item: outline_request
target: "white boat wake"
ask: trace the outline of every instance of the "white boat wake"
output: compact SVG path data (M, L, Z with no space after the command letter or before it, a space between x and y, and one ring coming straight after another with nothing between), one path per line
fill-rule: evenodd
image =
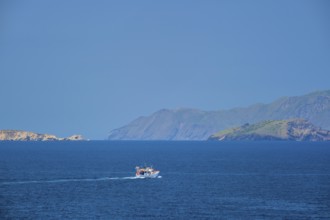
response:
M3 182L0 182L0 185L8 185L25 184L44 183L56 183L75 182L87 182L100 181L119 180L127 180L142 179L146 179L145 177L141 177L132 176L128 177L107 177L97 178L91 179L93 178L77 179L63 179L45 180L40 180L22 181ZM159 178L163 178L160 176L156 177ZM155 179L153 178L147 178L150 179Z

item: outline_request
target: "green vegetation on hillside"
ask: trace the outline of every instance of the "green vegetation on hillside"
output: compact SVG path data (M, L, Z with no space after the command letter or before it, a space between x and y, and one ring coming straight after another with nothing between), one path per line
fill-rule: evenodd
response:
M208 140L286 140L309 141L319 141L330 140L330 131L323 130L313 125L307 121L302 119L290 119L288 120L271 120L265 121L255 124L250 125L246 124L240 127L233 128L224 130L216 133L210 136Z

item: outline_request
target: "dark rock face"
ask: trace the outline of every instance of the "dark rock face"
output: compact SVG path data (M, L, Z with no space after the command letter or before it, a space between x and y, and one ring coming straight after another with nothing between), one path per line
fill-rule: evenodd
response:
M303 119L290 119L288 120L281 120L267 121L251 125L244 125L240 127L230 129L222 131L210 136L208 140L231 141L247 141L270 140L275 140L298 141L330 141L330 131L326 130L322 130L321 128L315 126L307 121Z
M184 109L170 110L164 109L146 117L141 117L122 127L111 131L108 138L111 140L205 140L211 135L220 130L241 125L247 123L255 123L267 120L281 120L289 118L303 118L322 128L330 129L330 89L329 91L317 92L302 96L294 97L285 97L268 104L258 104L243 108L236 108L228 110L212 111L202 111L194 109Z

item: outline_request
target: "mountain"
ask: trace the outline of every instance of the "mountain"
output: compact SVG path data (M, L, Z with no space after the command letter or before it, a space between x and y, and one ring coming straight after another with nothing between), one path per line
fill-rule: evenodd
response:
M330 141L330 131L321 129L310 123L306 120L302 119L290 119L288 120L274 120L266 121L255 124L246 124L240 127L234 128L229 129L221 131L209 137L209 140L230 141L255 140L279 140L302 141Z
M44 134L40 134L32 132L25 131L11 130L0 130L0 141L67 141L80 140L84 140L81 135L75 135L65 138L59 138L54 135Z
M330 90L323 91L311 93L303 96L289 97L283 97L269 104L257 104L243 108L234 108L229 110L209 111L205 111L193 109L177 109L173 110L165 109L158 111L147 117L140 117L128 124L120 128L111 131L108 137L111 140L205 140L211 135L220 130L239 126L246 123L255 123L267 120L282 120L290 118L301 118L306 119L317 126L321 127L325 129L330 129Z

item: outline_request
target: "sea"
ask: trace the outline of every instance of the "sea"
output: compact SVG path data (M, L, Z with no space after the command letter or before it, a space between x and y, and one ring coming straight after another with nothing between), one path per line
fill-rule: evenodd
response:
M192 141L80 141L78 142L0 142L0 219L300 219L330 219L330 142L240 142ZM160 171L160 177L152 179L140 179L135 177L135 167L139 165L151 165Z

